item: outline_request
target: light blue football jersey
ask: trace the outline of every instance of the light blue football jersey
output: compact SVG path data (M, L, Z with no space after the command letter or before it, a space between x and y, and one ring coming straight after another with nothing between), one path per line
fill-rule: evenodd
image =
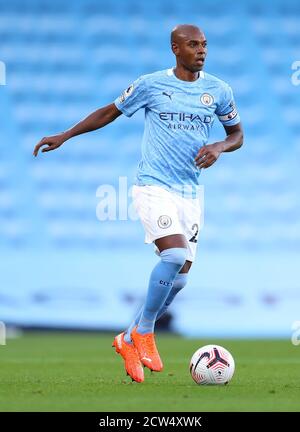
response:
M235 106L232 90L227 83L211 75L201 71L197 80L192 82L180 80L175 75L172 68L142 76L133 83L114 102L117 108L129 118L138 110L142 108L145 110L145 125L142 143L142 158L138 166L136 181L136 185L158 185L178 192L187 186L198 186L200 171L193 161L200 148L208 142L210 132L216 117L225 125L235 125L241 121Z

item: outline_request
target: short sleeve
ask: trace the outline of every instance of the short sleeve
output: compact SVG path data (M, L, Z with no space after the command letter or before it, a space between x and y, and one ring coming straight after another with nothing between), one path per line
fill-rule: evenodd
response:
M145 108L148 102L148 94L147 87L146 78L142 76L132 83L114 102L116 106L122 113L128 117L130 117L137 111L142 108Z
M237 110L234 99L232 89L227 85L224 89L219 105L217 106L216 113L218 117L220 122L226 126L232 126L238 124L240 121L240 117Z

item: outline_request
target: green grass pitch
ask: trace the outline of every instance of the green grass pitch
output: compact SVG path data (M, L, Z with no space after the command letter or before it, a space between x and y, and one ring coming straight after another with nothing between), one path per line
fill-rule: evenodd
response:
M141 384L133 383L125 374L122 359L111 346L113 336L81 333L27 333L21 337L8 341L6 346L0 346L0 411L83 411L112 412L123 411L156 412L167 411L171 412L188 411L300 411L300 346L293 346L289 340L252 340L186 339L176 336L157 335L157 342L165 367L161 373L152 373L145 369L145 382ZM197 386L192 380L189 373L189 361L195 350L209 343L215 343L226 347L234 356L236 363L236 370L232 381L226 386Z

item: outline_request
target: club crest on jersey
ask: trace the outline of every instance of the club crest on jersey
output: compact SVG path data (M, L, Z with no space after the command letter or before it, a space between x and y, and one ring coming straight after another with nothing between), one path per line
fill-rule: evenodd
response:
M122 104L127 98L128 97L131 95L134 89L134 85L132 83L122 94L119 99Z
M157 222L159 227L163 229L169 228L170 227L172 223L172 219L169 216L165 215L161 215L158 220Z
M200 98L201 103L206 106L210 106L214 103L214 99L213 96L208 93L203 93Z

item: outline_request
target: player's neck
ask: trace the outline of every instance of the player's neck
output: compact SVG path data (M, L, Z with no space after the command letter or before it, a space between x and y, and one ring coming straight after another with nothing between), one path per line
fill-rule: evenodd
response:
M173 70L174 75L179 79L183 81L195 81L199 78L200 74L200 72L192 72L184 68L177 65Z

